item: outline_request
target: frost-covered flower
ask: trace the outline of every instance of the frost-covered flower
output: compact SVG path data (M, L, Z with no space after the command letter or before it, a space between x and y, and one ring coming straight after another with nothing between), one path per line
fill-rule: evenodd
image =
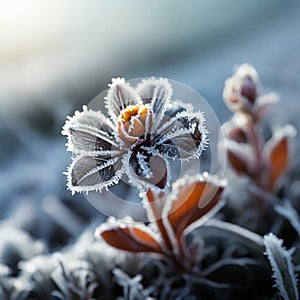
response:
M122 78L112 79L105 100L105 105L108 111L109 118L99 111L89 110L85 105L82 112L76 112L73 118L69 117L64 126L62 133L68 137L68 150L73 152L75 156L67 172L68 186L72 193L93 190L99 191L103 188L117 183L125 172L131 184L147 187L155 185L160 188L164 188L169 180L170 173L168 159L174 159L187 160L191 158L198 158L207 144L207 133L203 115L201 111L194 112L190 107L175 101L170 101L173 92L172 87L167 79L159 78L144 79L134 88Z

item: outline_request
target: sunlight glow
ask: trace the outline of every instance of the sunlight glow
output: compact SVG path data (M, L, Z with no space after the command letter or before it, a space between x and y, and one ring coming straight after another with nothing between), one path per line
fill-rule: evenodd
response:
M49 42L55 40L64 17L62 12L66 11L59 8L62 4L58 0L50 1L28 0L24 1L20 0L1 1L0 18L0 26L1 30L0 35L1 40L0 55L0 63L14 63L14 61L20 61L25 57L35 55L49 47Z

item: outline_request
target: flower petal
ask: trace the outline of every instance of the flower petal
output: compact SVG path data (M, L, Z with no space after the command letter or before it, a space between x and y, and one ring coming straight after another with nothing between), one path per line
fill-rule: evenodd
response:
M276 183L279 178L288 166L289 160L289 138L295 136L296 132L295 128L290 125L288 125L274 133L272 138L266 144L263 152L264 160L268 164L270 172L269 175L268 189L272 190L276 187Z
M127 83L126 83L124 78L113 78L111 84L109 84L109 89L105 98L105 105L108 111L109 115L114 122L117 123L117 119L121 111L125 109L127 106L132 105L142 104L141 98L135 90Z
M164 208L163 215L167 217L171 227L179 240L183 233L184 232L189 231L198 226L219 209L222 203L220 202L224 188L222 182L218 182L201 176L193 177L186 176L175 183L173 187L173 190L166 200L167 201Z
M164 78L156 78L152 77L154 78L145 79L137 86L136 90L139 95L144 103L150 103L155 116L155 127L159 126L160 121L163 116L169 101L171 98L173 91L172 87L168 80Z
M106 117L99 111L88 110L86 106L83 106L83 112L76 112L74 116L68 119L63 127L62 134L68 136L67 150L79 154L84 152L99 151L110 151L118 146L114 140L114 131L113 126L108 118Z
M120 156L110 157L106 153L96 152L90 153L85 153L76 157L70 165L66 174L68 179L67 187L71 190L73 194L76 192L86 192L94 190L97 191L101 191L105 186L105 188L109 186L118 182L124 172L124 169L122 165Z
M109 223L103 224L97 229L95 234L97 237L101 236L105 241L109 245L118 249L136 253L139 252L143 252L164 253L159 243L159 241L154 232L151 231L150 228L142 224L129 224L128 222L120 221L115 221L114 219Z
M128 176L130 182L136 186L145 187L149 188L155 186L163 190L168 183L170 179L170 175L169 164L164 158L159 155L151 155L145 151L140 151L136 153L130 153L124 158L123 163L127 172L126 173Z
M183 111L178 114L160 127L157 133L155 140L154 146L160 154L167 158L179 158L185 160L192 158L199 158L202 152L207 146L208 143L207 132L205 128L205 121L202 113L200 112L192 113L187 111Z
M169 118L174 117L179 113L185 111L189 112L193 112L194 110L194 108L192 104L190 103L183 102L179 100L172 100L171 102L170 100L166 107L166 111L165 111L164 115Z

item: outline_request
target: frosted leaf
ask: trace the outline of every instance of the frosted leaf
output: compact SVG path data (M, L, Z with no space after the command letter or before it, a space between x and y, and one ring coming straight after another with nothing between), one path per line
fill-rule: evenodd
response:
M95 290L99 285L97 277L88 263L84 261L77 260L73 261L67 260L65 262L59 261L58 266L52 273L51 277L59 289L51 293L55 298L63 300L72 300L75 298L79 300L94 299L93 294Z
M168 158L174 158L176 157L182 159L198 158L201 154L203 150L205 150L208 144L207 130L205 128L205 121L202 112L192 113L184 111L179 113L173 118L163 124L157 132L157 141L154 147L156 149L163 155L164 155Z
M104 155L99 151L98 155L96 151L91 153L87 153L77 156L69 167L67 172L68 182L68 188L72 191L73 195L76 192L87 192L93 190L100 191L104 188L118 182L122 175L124 171L120 158L118 157L111 158L110 156Z
M139 95L144 103L150 103L150 104L155 115L155 120L154 129L160 125L160 121L162 118L166 109L168 102L171 98L173 91L171 86L167 79L163 78L148 78L150 79L145 79L137 86L136 90Z
M21 270L21 277L27 280L31 285L30 291L34 294L41 299L49 300L52 299L51 294L55 287L51 278L51 274L57 266L57 260L53 258L53 254L48 256L37 256L30 260L26 261L20 263L19 266Z
M29 260L21 262L19 265L20 268L24 277L28 277L28 278L32 277L33 273L38 271L43 272L46 274L51 273L56 266L56 262L53 258L52 256L41 255L33 258Z
M46 252L46 246L42 242L37 240L33 240L31 236L26 232L19 229L8 226L2 225L0 232L0 241L1 239L0 247L0 261L13 269L17 269L18 262L23 260L27 260L35 256Z
M112 139L113 138L108 137L103 134L92 129L86 128L82 128L70 129L70 139L68 145L68 150L78 154L85 152L100 151L107 151L108 154L114 154L119 152L111 149L116 149L117 145Z
M83 105L82 110L82 112L76 111L73 117L68 117L68 119L66 122L64 130L66 130L66 131L71 128L75 127L79 125L88 127L89 128L96 128L104 132L112 134L113 132L113 125L110 120L104 114L99 111L95 111L91 109L88 109L87 106Z
M105 98L105 106L107 109L109 115L116 125L116 123L120 112L130 105L142 104L141 98L135 90L131 87L129 83L126 83L124 78L113 78L111 84L109 84L109 89Z
M6 278L2 280L0 280L0 299L7 300L27 300L30 292L30 284L25 280L22 278Z
M173 132L184 129L189 129L194 126L193 123L197 123L201 124L204 128L205 124L205 119L203 113L199 112L190 112L185 110L180 112L179 112L174 116L171 118L168 116L165 117L163 121L164 121L162 125L157 129L156 133L162 136L167 134L171 132Z
M158 153L154 153L143 151L142 153L138 152L137 154L131 153L123 158L123 163L127 171L127 175L130 182L135 185L142 189L152 187L157 187L163 189L169 184L171 176L170 171L170 167L168 161Z
M228 239L246 246L254 253L261 252L263 251L263 240L261 236L255 233L240 226L230 223L222 221L215 219L210 219L199 228L199 232L203 238L217 236Z
M226 150L227 158L231 168L236 172L247 177L251 176L253 173L253 154L246 151L247 147L236 142L231 140L226 140Z
M273 277L275 280L275 285L278 289L282 297L286 300L299 300L299 295L297 285L297 281L295 273L294 266L292 262L292 256L293 250L286 250L283 246L283 241L277 238L274 234L270 233L270 234L264 236L265 254L268 258L272 268L273 273Z
M162 249L160 245L160 240L159 236L148 227L141 223L128 223L133 222L131 219L127 220L121 220L109 219L109 221L99 226L94 234L98 238L100 237L105 240L106 243L115 248L135 253L142 252L149 252L161 254L162 253Z
M286 169L288 165L290 157L290 153L289 138L296 136L296 131L294 127L290 125L287 125L282 128L274 132L272 137L267 143L264 148L263 152L263 156L265 161L268 165L269 169L268 183L268 187L272 190L276 187L277 180L279 179L282 174Z
M67 150L78 154L84 152L98 151L100 150L105 151L112 150L113 146L115 148L118 146L114 140L114 129L112 124L109 119L100 112L96 111L88 110L86 106L83 106L83 112L76 112L74 116L68 119L63 127L62 134L68 136Z
M268 106L276 103L279 102L279 96L275 93L270 93L268 94L262 95L259 97L258 98L256 103L257 109L257 113L258 117L261 117L265 111Z
M194 108L192 104L191 103L187 103L180 100L172 100L174 101L169 101L167 105L166 104L165 116L169 118L174 117L179 113L185 111L189 112L193 112L194 110Z
M176 181L173 185L171 193L160 193L155 190L148 190L144 195L143 203L148 215L148 220L157 223L153 227L160 235L163 241L162 245L166 252L170 251L177 255L179 254L179 248L178 243L192 230L202 224L215 214L219 210L223 203L221 199L224 187L224 183L214 178L208 178L207 173L202 176L186 176Z
M127 274L123 271L120 269L116 268L112 271L118 284L123 287L123 297L118 298L124 300L154 300L154 299L150 297L151 292L152 294L153 288L146 288L145 290L141 282L142 278L142 277L141 273L132 278Z
M218 181L215 177L207 178L204 176L198 175L200 176L186 176L176 181L173 185L172 192L168 196L162 213L162 217L167 217L164 221L166 226L166 220L168 220L178 241L183 233L187 234L189 232L202 224L215 214L224 204L221 200L224 187L224 182Z
M88 229L83 232L73 245L66 251L60 259L64 265L69 271L79 266L81 261L82 262L89 265L86 266L91 270L92 276L96 275L98 286L101 286L99 293L97 292L95 298L99 297L101 299L109 299L113 297L109 295L113 289L113 284L111 276L111 271L114 266L123 262L126 258L127 253L123 253L118 250L111 247L102 241L100 240L95 241L95 237L94 233L96 224L99 220L92 222ZM101 292L101 298L99 294Z

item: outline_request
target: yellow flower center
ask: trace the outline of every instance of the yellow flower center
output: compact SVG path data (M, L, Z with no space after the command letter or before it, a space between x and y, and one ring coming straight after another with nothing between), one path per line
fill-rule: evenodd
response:
M148 108L144 105L130 105L125 109L121 112L118 118L118 132L120 137L126 142L136 142L137 138L145 134L146 121L148 113Z

